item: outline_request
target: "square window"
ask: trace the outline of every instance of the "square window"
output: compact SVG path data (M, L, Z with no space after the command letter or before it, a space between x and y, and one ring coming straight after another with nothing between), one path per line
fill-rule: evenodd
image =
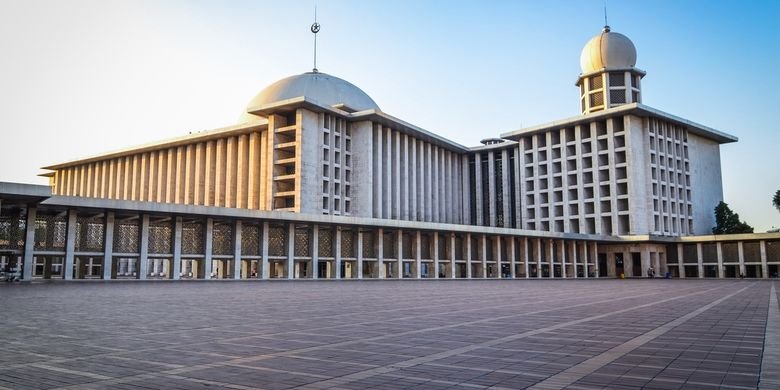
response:
M323 181L323 185L322 188L323 188L322 192L326 194L328 194L328 181Z

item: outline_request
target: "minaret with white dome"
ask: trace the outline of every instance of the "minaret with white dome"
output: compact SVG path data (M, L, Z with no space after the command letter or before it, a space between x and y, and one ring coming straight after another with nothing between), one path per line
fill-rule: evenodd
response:
M641 103L641 86L640 82L646 73L635 67L637 55L635 46L628 37L620 33L612 32L609 26L605 26L601 33L592 38L583 48L580 60L582 72L579 76L576 84L580 89L581 110L583 114L595 112L630 103Z

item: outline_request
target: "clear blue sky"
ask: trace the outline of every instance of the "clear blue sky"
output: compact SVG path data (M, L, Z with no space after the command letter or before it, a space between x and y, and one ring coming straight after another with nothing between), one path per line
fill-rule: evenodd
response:
M265 86L277 79L311 69L313 1L84 1L0 1L0 176L0 180L41 183L39 166L235 123L246 103ZM559 1L319 1L319 70L350 80L372 96L385 112L469 146L506 131L578 115L578 90L573 86L579 71L579 50L603 26L603 1L563 0ZM780 188L780 133L777 122L780 60L780 1L608 1L610 26L631 38L638 49L638 67L647 71L643 84L644 104L738 136L741 141L721 147L725 201L759 231L780 225L780 215L770 204L771 195Z

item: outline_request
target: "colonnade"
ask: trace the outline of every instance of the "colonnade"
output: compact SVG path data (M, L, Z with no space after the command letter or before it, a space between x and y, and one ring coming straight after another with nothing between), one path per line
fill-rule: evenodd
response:
M77 210L58 211L65 238L64 246L52 248L42 244L52 232L46 229L42 213L50 216L53 211L31 207L27 209L24 250L22 254L23 278L60 276L67 280L87 277L106 279L273 279L414 278L571 278L596 276L598 244L594 241L492 234L476 232L426 230L372 226L318 224L302 222L152 214L121 214L111 211L82 214ZM88 234L94 242L90 247L80 242Z

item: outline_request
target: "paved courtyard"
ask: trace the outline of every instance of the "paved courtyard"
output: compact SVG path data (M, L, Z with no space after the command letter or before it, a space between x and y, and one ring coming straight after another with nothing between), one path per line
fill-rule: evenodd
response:
M674 280L503 280L484 281L377 281L66 283L0 286L0 389L291 389L404 389L557 388L737 389L780 388L780 313L777 300L780 282L760 281Z

